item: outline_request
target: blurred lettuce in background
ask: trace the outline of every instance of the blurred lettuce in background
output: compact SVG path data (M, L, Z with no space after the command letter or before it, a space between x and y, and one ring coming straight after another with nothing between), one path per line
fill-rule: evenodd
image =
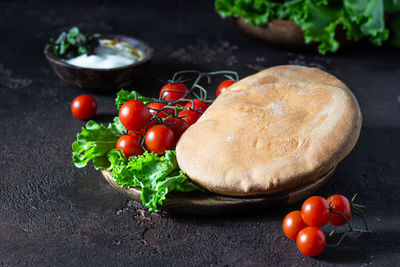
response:
M233 17L235 18L242 17L243 20L256 26L264 25L274 19L294 21L304 32L304 39L306 43L314 42L318 43L318 50L321 54L337 51L340 45L335 38L335 31L339 26L346 32L346 36L348 40L356 41L364 37L368 38L371 43L375 45L381 45L383 41L389 40L392 45L400 46L400 0L290 0L286 1L268 0L215 0L215 9L222 18Z

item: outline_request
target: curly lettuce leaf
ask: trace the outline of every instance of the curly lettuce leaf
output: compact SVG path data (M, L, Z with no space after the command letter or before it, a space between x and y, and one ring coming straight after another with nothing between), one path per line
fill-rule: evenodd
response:
M303 17L299 18L293 18L294 21L301 27L304 32L304 39L306 43L316 42L319 43L318 49L321 54L325 54L327 51L334 52L339 48L340 44L335 38L335 31L338 25L343 22L343 11L339 8L334 8L323 5L314 4L314 3L310 1L304 6L304 10L307 15Z
M344 6L349 18L360 30L363 36L369 37L371 43L375 45L381 45L383 41L388 39L389 32L388 29L385 29L384 14L384 5L382 0L371 0L367 1L361 0L343 0Z
M106 127L93 121L89 121L86 125L87 126L82 128L82 132L77 134L77 140L72 144L73 154L73 162L77 168L85 167L91 159L93 163L93 166L97 169L109 169L111 165L108 159L107 155L111 150L115 148L118 139L123 135L124 127L120 122L118 117L115 117L113 123L111 123Z
M167 194L174 191L188 192L196 190L204 190L191 182L188 178L179 168L176 159L176 154L174 150L167 151L163 157L156 154L147 152L140 156L136 157L125 158L121 150L115 149L109 153L108 157L112 167L112 174L118 186L133 187L140 187L142 190L141 198L142 202L149 210L154 212L158 211L157 205L161 205Z
M122 89L117 93L117 96L115 100L117 107L118 111L122 105L126 102L130 100L138 100L142 102L146 105L152 102L152 99L147 97L145 97L140 94L136 91L132 91L130 92L126 90Z
M266 0L216 0L215 3L215 8L218 13L222 18L226 18L232 16L236 18L241 17L243 18L243 20L254 25L262 25L268 23L273 16L276 8L279 4L272 1ZM287 2L292 2L291 0Z

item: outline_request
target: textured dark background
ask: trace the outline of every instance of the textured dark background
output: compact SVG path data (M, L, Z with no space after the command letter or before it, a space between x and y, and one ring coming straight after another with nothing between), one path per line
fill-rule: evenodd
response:
M240 33L227 21L221 20L214 11L212 1L146 1L118 3L92 1L81 4L77 1L59 4L48 2L2 2L0 6L0 260L0 265L80 265L85 266L134 264L139 265L326 265L347 264L362 266L373 264L380 266L397 265L400 258L400 209L399 205L400 129L400 51L390 47L378 48L365 44L345 48L335 55L322 56L314 52L300 53L269 47ZM76 169L71 162L71 145L80 129L85 123L74 118L70 112L70 102L82 91L58 79L45 60L42 51L47 39L72 25L77 25L86 31L132 35L152 43L156 51L154 59L147 72L133 87L146 95L155 96L162 85L157 79L167 79L174 71L194 68L207 71L223 69L237 70L242 77L264 68L281 64L296 64L319 67L339 77L353 90L360 103L364 118L360 139L354 150L339 166L333 178L318 194L325 196L338 192L350 196L359 192L359 202L368 206L366 213L373 234L345 240L342 247L326 249L318 258L310 258L300 255L293 242L284 237L281 228L281 221L287 212L299 208L299 204L282 210L265 210L250 216L208 217L193 217L169 214L151 214L110 187L98 172L91 167ZM94 95L99 105L97 121L107 123L115 114L114 93ZM209 88L210 93L214 94L216 88Z

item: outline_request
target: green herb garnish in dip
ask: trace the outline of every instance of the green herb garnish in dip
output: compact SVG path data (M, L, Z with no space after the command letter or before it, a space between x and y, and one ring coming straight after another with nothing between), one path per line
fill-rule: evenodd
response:
M85 34L81 33L77 27L73 27L67 32L63 32L59 35L57 39L50 38L49 42L46 47L46 50L50 48L54 55L60 58L65 59L70 59L85 54L91 54L94 50L99 44L98 39L92 34Z

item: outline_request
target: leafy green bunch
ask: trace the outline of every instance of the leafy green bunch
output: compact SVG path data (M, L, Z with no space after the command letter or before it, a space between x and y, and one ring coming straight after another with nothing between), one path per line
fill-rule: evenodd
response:
M165 155L161 156L154 153L146 152L142 155L134 157L126 158L120 149L116 149L116 144L118 139L127 132L117 116L107 127L90 120L82 129L81 133L77 133L77 139L72 145L73 162L77 168L85 167L90 160L96 169L110 170L115 181L120 186L141 188L142 192L141 197L142 203L151 211L158 212L158 206L162 204L168 194L175 191L186 192L197 190L203 191L203 189L191 182L188 178L179 168L176 158L176 152L173 150L166 151ZM147 104L150 98L142 96L136 91L129 92L124 89L117 93L116 104L118 108L127 101L135 99Z
M282 20L290 20L296 23L304 32L304 39L307 44L313 42L319 43L318 50L321 54L337 51L340 45L335 38L336 30L340 27L345 31L347 39L355 41L365 37L369 39L374 45L381 45L383 41L390 39L391 45L400 46L400 0L289 0L285 1L273 0L215 0L215 8L219 15L224 18L228 17L243 18L243 20L256 26L265 25L270 21L275 19Z
M67 32L63 32L59 35L57 39L50 38L48 45L47 43L47 48L50 48L55 56L62 58L67 59L73 58L83 54L89 54L93 53L94 49L100 44L97 38L95 38L93 34L82 34L77 27L73 27Z

